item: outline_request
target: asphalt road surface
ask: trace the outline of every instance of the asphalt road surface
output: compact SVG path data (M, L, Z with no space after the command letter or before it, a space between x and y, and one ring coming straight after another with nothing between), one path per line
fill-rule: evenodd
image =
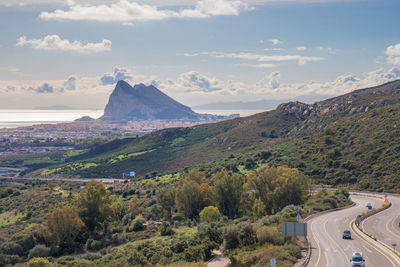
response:
M308 234L311 242L312 252L310 261L308 266L325 267L340 267L351 266L350 259L354 252L362 252L365 259L365 266L372 267L386 267L397 266L385 257L381 252L359 237L352 232L352 240L342 239L342 234L344 230L351 230L351 224L357 215L367 210L366 204L371 203L373 207L380 207L384 201L378 198L352 195L351 198L357 205L350 208L328 213L311 219L308 223Z
M396 244L395 248L398 252L400 249L400 230L399 226L400 220L400 197L393 196L389 196L388 199L393 204L390 208L377 214L376 216L372 216L362 221L361 226L365 231L384 243L392 248L392 244Z

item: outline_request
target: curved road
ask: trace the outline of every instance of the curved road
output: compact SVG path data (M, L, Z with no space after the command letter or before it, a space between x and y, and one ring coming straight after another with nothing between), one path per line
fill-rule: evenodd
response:
M381 206L383 200L378 198L361 196L352 194L351 198L357 205L353 207L325 214L311 219L308 223L308 231L311 243L312 251L311 258L308 266L325 267L341 267L350 266L350 258L354 252L362 252L366 261L366 266L371 267L387 267L396 266L391 260L386 258L381 252L357 236L352 231L352 240L346 240L342 239L342 234L344 230L350 230L352 222L358 214L366 211L366 204L370 203L375 207Z
M370 217L361 222L361 226L365 231L378 239L387 245L391 247L393 243L397 244L396 249L398 252L400 249L400 230L399 226L400 218L400 197L394 196L389 196L388 199L393 204L390 208L381 212L375 216Z

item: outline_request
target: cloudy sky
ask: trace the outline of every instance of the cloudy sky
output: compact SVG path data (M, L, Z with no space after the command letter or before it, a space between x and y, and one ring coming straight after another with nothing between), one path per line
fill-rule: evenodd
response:
M0 0L0 104L2 108L31 108L38 106L65 105L78 108L103 109L116 82L121 79L128 80L131 84L142 83L155 85L166 93L187 105L192 106L215 102L252 101L263 99L296 99L312 101L347 92L359 88L377 85L400 77L400 15L400 1L396 0L79 0L72 1L58 0Z

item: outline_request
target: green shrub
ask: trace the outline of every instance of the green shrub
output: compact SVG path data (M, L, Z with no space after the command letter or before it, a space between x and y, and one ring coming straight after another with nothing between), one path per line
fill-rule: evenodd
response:
M29 258L44 257L48 257L50 254L51 249L49 248L44 245L37 245L29 251Z
M205 258L204 249L202 245L198 245L194 246L191 246L186 249L185 248L184 254L185 260L190 262L194 262L202 260Z
M174 234L174 230L173 232L171 225L167 222L163 222L161 226L160 227L160 232L161 236L169 236Z
M145 224L144 226L145 220L144 218L136 218L136 219L132 221L130 227L129 226L129 231L133 231L136 232L141 231L145 229Z
M128 263L132 266L148 266L150 265L145 256L141 253L136 250L133 250L131 255L130 255L128 259Z
M23 248L18 243L11 241L7 242L4 242L4 243L0 245L0 252L5 254L14 255L22 255L23 253Z
M185 218L183 214L177 214L173 216L172 219L174 221L183 221Z
M49 266L50 264L49 260L45 259L47 258L42 258L38 257L36 258L32 258L31 261L30 259L26 265L28 267L42 267Z
M224 240L224 248L228 250L244 246L247 246L255 243L257 239L256 234L253 227L251 223L245 222L243 222L236 225L232 225L225 228L223 236Z
M265 226L261 226L261 227L257 229L256 234L258 242L259 242L262 244L266 243L270 243L276 245L280 245L283 243L283 239L281 239L279 233L274 228Z
M213 222L218 221L218 220L220 217L220 213L217 207L211 206L207 206L209 207L206 207L201 211L199 215L200 215L201 221L206 222Z

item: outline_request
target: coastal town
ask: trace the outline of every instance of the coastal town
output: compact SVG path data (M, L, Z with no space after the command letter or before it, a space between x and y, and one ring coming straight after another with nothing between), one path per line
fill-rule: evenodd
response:
M107 123L99 121L79 122L48 124L44 124L15 128L6 128L0 129L0 156L15 155L30 153L47 152L51 152L65 150L71 150L79 144L79 140L90 138L94 140L105 140L117 137L138 137L154 131L166 128L187 127L207 123L209 121L199 121L195 122L190 120L153 120L151 121L133 121L125 123Z

